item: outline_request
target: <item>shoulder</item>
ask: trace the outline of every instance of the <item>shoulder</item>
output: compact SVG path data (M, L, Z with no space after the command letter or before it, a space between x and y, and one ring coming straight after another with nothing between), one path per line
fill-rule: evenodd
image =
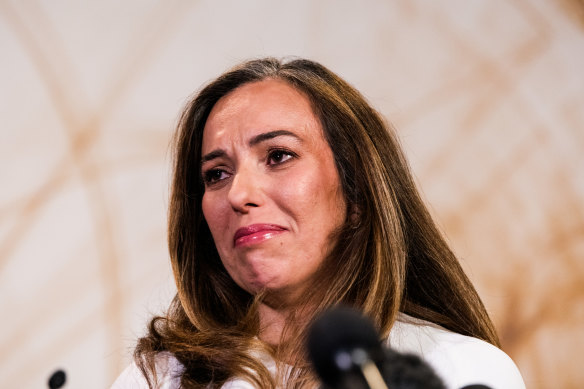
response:
M156 369L158 381L157 389L176 389L180 388L181 376L184 369L183 365L170 352L160 352L156 358ZM113 384L111 389L149 389L147 381L135 362L132 362L120 375ZM222 387L222 389L254 389L254 386L249 382L237 377L228 380ZM263 362L271 373L275 374L276 365L272 358L266 354L254 353L255 356Z
M174 389L180 387L180 377L182 373L183 367L177 359L171 354L167 352L162 352L157 355L156 360L156 370L159 384L158 388L163 389ZM132 362L120 375L113 384L111 389L149 389L148 384L142 372L138 367L135 362Z
M500 349L484 341L452 332L431 323L401 314L393 327L388 340L389 346L399 352L416 354L432 366L445 383L448 388L460 388L466 385L481 384L497 389L525 389L522 378L514 362Z

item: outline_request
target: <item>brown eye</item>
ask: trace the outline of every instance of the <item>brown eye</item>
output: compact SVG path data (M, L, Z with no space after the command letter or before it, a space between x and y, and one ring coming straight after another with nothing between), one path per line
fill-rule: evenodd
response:
M268 165L277 165L285 162L297 156L296 155L296 154L292 152L285 150L279 149L275 149L277 150L272 150L268 155L268 162L267 160Z
M220 181L226 178L227 178L228 174L226 171L219 169L210 169L204 173L203 177L205 184L209 185Z

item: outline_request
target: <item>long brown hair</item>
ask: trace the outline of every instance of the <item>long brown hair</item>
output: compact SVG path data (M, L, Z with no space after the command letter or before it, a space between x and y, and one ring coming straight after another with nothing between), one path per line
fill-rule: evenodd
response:
M153 388L156 380L154 365L156 353L170 351L185 367L180 381L184 388L219 387L231 377L242 377L263 388L276 386L276 381L262 363L251 355L249 350L261 348L275 356L276 351L259 341L258 299L237 286L223 267L201 209L204 187L200 174L201 145L206 119L217 101L243 84L269 79L286 81L310 99L315 114L320 120L327 141L332 150L347 204L347 220L335 237L335 245L319 270L318 287L309 288L310 315L340 303L354 306L372 318L383 337L387 336L399 311L440 325L454 332L479 338L498 346L499 342L493 325L477 293L434 223L420 197L394 131L354 88L325 67L313 61L301 59L284 62L271 57L246 62L220 76L201 90L186 107L180 119L174 142L174 173L170 203L168 237L171 261L178 292L165 317L156 317L150 323L148 335L139 340L134 357ZM301 351L295 365L300 372L293 381L297 384L311 375L302 362ZM302 339L302 330L295 336Z

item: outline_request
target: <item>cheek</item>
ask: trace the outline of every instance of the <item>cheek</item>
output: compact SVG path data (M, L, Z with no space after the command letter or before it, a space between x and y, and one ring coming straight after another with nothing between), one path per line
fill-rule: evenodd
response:
M274 191L274 198L277 198L280 206L288 213L297 218L304 218L309 217L318 201L314 185L314 179L305 175L297 175L293 177L288 177L284 180L273 185Z
M214 244L222 262L223 262L225 258L229 257L228 253L231 246L231 240L226 238L230 235L226 231L229 225L229 220L227 220L227 214L225 211L213 196L209 196L203 195L202 206L203 215L206 221L212 236ZM224 264L230 274L232 273L227 263Z
M204 194L202 201L202 207L203 215L215 240L216 235L222 228L223 223L222 217L225 213L221 211L221 206L212 195Z
M293 177L288 178L286 183L281 183L276 186L280 202L287 212L293 214L298 221L310 222L313 228L322 228L330 225L336 227L343 222L346 211L344 196L337 176L323 176L319 170L307 175L305 170L303 174ZM291 181L295 185L288 185Z
M203 214L203 216L210 228L212 223L211 222L212 218L211 213L212 209L210 207L207 195L205 194L204 193L202 200L201 207Z

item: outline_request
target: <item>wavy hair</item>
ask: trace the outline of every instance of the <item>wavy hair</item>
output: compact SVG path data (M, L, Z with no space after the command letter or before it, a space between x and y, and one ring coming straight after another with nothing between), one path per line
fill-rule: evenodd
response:
M178 291L166 315L152 319L147 336L139 340L134 357L153 388L156 383L155 357L158 352L172 352L184 367L180 382L184 388L221 387L230 377L241 376L261 388L276 387L277 381L250 350L262 349L277 357L279 351L258 341L259 325L257 309L261 296L252 296L233 281L223 266L201 208L204 186L200 173L201 147L206 120L217 101L244 84L270 79L283 80L308 97L333 154L347 205L347 220L336 234L333 248L321 266L317 278L319 287L312 287L304 302L305 313L312 315L336 304L352 305L371 317L384 338L388 335L399 311L440 325L454 332L478 338L499 346L496 331L477 293L430 216L419 194L393 128L371 107L360 93L338 76L318 63L303 59L287 61L265 58L246 62L228 71L204 87L183 110L174 139L174 173L169 207L168 240L173 272ZM311 381L311 373L304 360L301 347L297 346L294 362L295 374L288 386L299 386ZM292 329L296 343L303 338L303 330Z

